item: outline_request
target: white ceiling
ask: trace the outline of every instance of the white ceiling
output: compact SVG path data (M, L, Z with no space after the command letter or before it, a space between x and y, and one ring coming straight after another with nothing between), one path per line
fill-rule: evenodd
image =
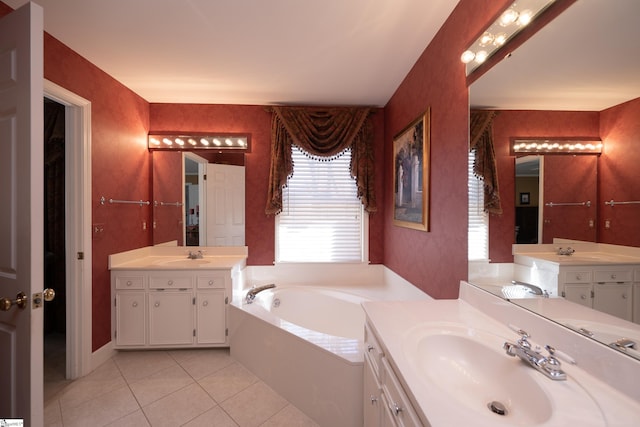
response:
M46 31L150 102L236 104L363 105L384 106L453 9L458 0L82 0L34 0L44 8L44 25ZM28 0L1 0L15 9Z
M234 104L361 105L384 106L459 0L130 0L35 0L44 8L45 30L150 102ZM534 109L599 111L640 96L640 0L580 0L470 87L471 106L509 109ZM15 9L28 0L1 0Z
M470 101L472 106L511 109L599 111L640 96L640 0L579 0L507 58L498 64L471 86Z

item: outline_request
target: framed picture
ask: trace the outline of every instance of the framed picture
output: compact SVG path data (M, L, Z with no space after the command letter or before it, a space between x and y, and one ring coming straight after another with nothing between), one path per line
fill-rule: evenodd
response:
M410 124L393 138L394 176L393 220L395 225L425 231L429 231L429 193L430 155L430 108L424 114Z
M528 192L522 192L524 193L520 193L520 204L523 205L529 205L530 203L530 193Z

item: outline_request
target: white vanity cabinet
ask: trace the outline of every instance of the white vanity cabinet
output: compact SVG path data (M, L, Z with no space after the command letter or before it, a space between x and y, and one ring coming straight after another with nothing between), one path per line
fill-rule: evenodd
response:
M559 275L558 288L560 295L569 300L621 318L627 320L632 320L633 316L633 266L623 265L597 265L593 266L581 266L577 267L559 266Z
M366 323L365 328L364 386L363 400L364 412L364 425L368 427L418 427L423 425L420 420L384 352L370 326Z
M228 345L227 334L227 307L231 293L232 278L231 270L112 270L113 317L112 326L112 335L117 349L144 348L211 347Z

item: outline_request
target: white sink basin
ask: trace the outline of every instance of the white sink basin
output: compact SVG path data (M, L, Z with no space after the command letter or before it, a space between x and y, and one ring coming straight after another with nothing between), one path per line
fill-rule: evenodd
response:
M506 341L515 342L515 339L501 337L490 333L467 328L462 325L440 324L434 328L432 324L417 326L406 333L404 349L405 355L416 374L426 385L434 390L434 395L444 399L438 407L450 413L452 425L515 425L519 426L562 425L600 426L606 425L598 406L572 377L565 381L553 381L518 359L507 355L501 345ZM506 408L506 414L497 414L496 406Z

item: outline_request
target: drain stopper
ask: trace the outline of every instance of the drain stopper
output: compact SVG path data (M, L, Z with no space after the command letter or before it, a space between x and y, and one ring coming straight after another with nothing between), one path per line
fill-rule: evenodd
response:
M500 402L496 401L492 401L487 405L490 410L495 413L502 416L506 415L507 411L505 406Z

